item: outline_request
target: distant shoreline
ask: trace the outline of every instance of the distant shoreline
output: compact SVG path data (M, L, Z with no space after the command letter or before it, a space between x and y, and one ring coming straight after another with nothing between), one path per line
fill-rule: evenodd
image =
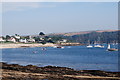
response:
M48 43L44 45L43 44L35 43L30 44L20 43L4 43L0 45L0 49L11 48L19 48L32 47L50 47L54 46L54 44Z
M59 44L48 43L44 44L45 45L38 43L27 44L25 43L1 43L0 45L0 49L11 48L20 48L33 47L53 47L57 45ZM84 44L76 43L63 43L59 45L62 46L73 46L82 45Z

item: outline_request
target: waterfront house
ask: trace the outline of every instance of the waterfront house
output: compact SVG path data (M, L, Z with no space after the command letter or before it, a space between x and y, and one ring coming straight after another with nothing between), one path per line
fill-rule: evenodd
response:
M35 38L34 40L30 35L28 40L27 38L28 43L29 42L35 42Z
M34 39L30 38L32 39L27 39L28 42L35 42L35 39Z
M20 39L20 36L17 35L13 36L17 39Z
M41 41L45 40L43 39L45 38L40 38Z
M65 39L63 39L56 42L60 43L66 43L68 41Z
M66 43L68 41L66 39L62 39L62 42Z
M7 40L4 40L1 36L0 38L0 42L3 42Z
M8 39L7 40L7 41L12 42L14 42L15 44L16 40L16 39L12 37Z
M25 39L20 39L19 42L23 43L27 43L27 40Z

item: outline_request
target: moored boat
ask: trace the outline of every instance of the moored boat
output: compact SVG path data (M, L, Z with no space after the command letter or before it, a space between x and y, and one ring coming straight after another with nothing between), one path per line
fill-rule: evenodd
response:
M114 48L110 48L110 44L108 44L107 52L108 51L118 51L118 49Z
M95 44L94 47L97 48L104 48L103 44L102 46L101 44L102 44L100 36L99 35L98 40L93 44Z
M93 46L92 45L88 45L87 48L92 48Z
M57 46L53 46L53 48L63 48L65 47L61 46L55 45Z
M55 48L65 48L62 46L58 46Z
M104 46L98 44L93 47L100 48L104 48Z
M90 48L94 47L90 44L90 40L88 40L88 45L85 47Z

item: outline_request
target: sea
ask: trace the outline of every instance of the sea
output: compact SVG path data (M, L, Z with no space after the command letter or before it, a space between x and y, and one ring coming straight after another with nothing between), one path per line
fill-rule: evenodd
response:
M67 67L72 68L76 70L98 70L114 72L119 72L118 65L118 56L119 52L117 51L107 51L107 45L105 44L103 45L106 47L102 48L88 48L84 45L85 46L66 46L62 49L63 48L46 47L45 47L44 51L42 47L24 48L17 48L1 49L1 53L3 54L0 54L1 58L0 59L1 62L5 62L9 64L17 64L25 66L28 65L35 65L40 67L47 66L54 66ZM112 45L112 47L116 47L119 45Z

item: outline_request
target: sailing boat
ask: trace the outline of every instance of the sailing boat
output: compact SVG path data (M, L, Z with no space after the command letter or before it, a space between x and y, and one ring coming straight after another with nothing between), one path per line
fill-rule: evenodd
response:
M94 46L90 45L90 41L88 41L89 45L87 45L87 48L92 48Z
M107 50L110 51L118 51L118 49L112 48L110 48L110 44L108 44L108 46Z
M99 48L104 48L104 46L102 45L99 44L101 43L97 44L99 43L95 43L94 47ZM98 37L98 41L100 42L100 37Z

